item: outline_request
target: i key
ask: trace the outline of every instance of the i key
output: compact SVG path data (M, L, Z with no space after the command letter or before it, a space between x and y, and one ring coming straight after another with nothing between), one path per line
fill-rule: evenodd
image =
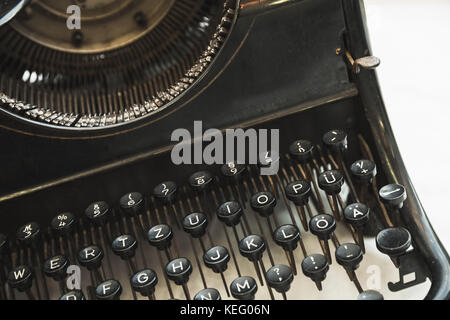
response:
M34 296L31 291L33 280L33 274L32 269L26 265L22 265L15 268L9 272L8 277L8 282L12 288L16 289L20 292L25 292L29 300L35 300Z
M355 285L359 293L364 292L356 276L355 271L358 267L363 258L363 253L361 249L357 244L351 243L346 243L338 247L335 254L338 264L342 265L346 271L350 279Z
M135 252L138 246L138 244L134 236L130 235L121 235L113 240L112 245L112 251L119 257L127 262L132 273L135 273L137 269L136 268Z
M296 264L293 252L297 247L298 243L301 242L301 246L304 248L299 229L295 226L291 224L287 224L281 226L275 230L273 234L273 238L276 244L282 247L286 254L289 263L295 275L297 274Z
M96 298L99 300L120 300L120 297L122 293L122 287L120 283L116 280L113 279L104 281L97 286L95 292Z
M239 243L239 239L236 228L236 225L240 223L240 220L243 213L242 209L238 201L229 201L222 204L217 208L216 212L217 216L220 221L225 223L228 227L232 227L236 242Z
M266 274L267 282L270 287L274 289L278 292L282 294L284 300L287 300L286 292L289 290L294 277L292 271L288 266L284 265L277 265L271 267Z
M303 180L297 180L299 181L294 181L285 186L285 193L287 198L291 201L297 206L300 207L300 213L301 211L300 219L305 230L308 231L308 225L305 213L305 206L308 204L311 193L311 186L307 181Z
M176 258L168 263L166 266L166 273L169 279L175 282L175 284L182 286L186 299L190 301L190 294L187 285L187 283L192 272L192 265L190 261L186 258Z
M329 264L333 263L332 262L330 250L328 240L332 237L334 232L336 228L336 222L333 216L326 214L320 214L313 217L310 221L310 229L312 234L316 235L319 239L322 249L324 253L327 258Z
M194 238L198 239L204 254L206 252L206 248L202 239L203 235L206 233L206 229L208 224L208 221L206 215L202 213L192 213L188 215L183 219L183 227L184 231L191 235Z
M65 291L65 280L67 276L67 269L69 265L69 260L65 256L61 255L57 255L48 259L44 263L44 274L58 282L60 289L62 295Z
M357 235L358 243L364 253L365 251L365 247L363 235L363 230L369 219L370 210L369 207L364 204L360 203L353 203L349 205L344 209L344 218L346 222L350 224L355 231Z
M309 277L313 281L314 281L319 291L323 290L322 289L322 281L324 281L327 273L329 269L329 265L326 257L320 254L312 254L304 259L301 264L302 270L305 276Z
M218 290L213 288L205 288L207 289L203 289L200 291L194 296L194 300L201 300L199 301L206 300L221 300L221 298L220 294ZM227 291L228 293L228 289L227 287Z
M171 246L173 235L172 229L167 224L161 224L151 227L147 233L147 237L150 244L155 247L160 251L164 251L169 262L171 260L171 256L169 250Z
M150 300L156 300L154 295L156 286L158 282L158 278L156 272L151 269L145 269L140 271L139 271L132 276L130 281L133 289L138 292L143 296L148 298Z
M173 181L166 181L159 184L153 189L153 193L156 199L157 199L161 202L163 206L163 210L167 213L167 208L170 207L172 212L172 217L177 227L180 228L180 225L178 219L178 215L175 203L178 188L177 184Z
M257 289L258 289L256 281L252 277L248 276L241 276L243 277L239 277L232 281L230 288L231 293L234 298L240 300L254 300Z
M206 266L211 269L216 273L220 273L228 298L230 295L226 281L223 272L225 272L227 268L230 257L228 250L222 246L215 246L206 251L203 256L203 260Z
M339 194L344 183L344 178L340 171L336 170L330 170L322 172L319 176L318 183L320 188L326 192L329 202L331 208L336 219L336 220L340 221L341 217L340 218L340 213L338 201Z

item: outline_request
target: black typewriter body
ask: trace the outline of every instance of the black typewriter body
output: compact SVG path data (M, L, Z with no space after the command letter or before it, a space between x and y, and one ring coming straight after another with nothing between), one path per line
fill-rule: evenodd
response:
M9 237L2 249L1 299L56 299L70 291L64 285L67 275L56 280L43 273L45 261L56 255L65 255L72 265L81 265L81 290L87 299L101 299L96 292L97 285L113 278L121 284L121 299L177 299L194 298L198 292L207 288L217 289L222 299L232 298L232 281L241 276L252 276L257 285L257 292L243 298L270 299L354 299L371 284L379 273L379 285L373 285L388 299L448 299L450 295L450 260L428 220L402 161L385 109L375 71L358 64L358 59L371 56L362 3L356 0L248 1L218 1L224 8L211 10L226 30L212 59L181 93L172 96L158 109L143 116L136 110L134 119L101 126L101 119L89 123L80 112L69 125L62 125L41 115L30 115L30 110L14 108L14 102L5 97L45 107L37 94L31 98L28 90L39 90L39 82L23 89L19 86L13 87L9 79L23 72L25 62L16 56L39 57L39 51L25 53L31 47L14 45L14 38L5 36L18 31L8 23L0 27L0 70L1 78L0 141L4 151L0 156L1 177L0 192L0 232ZM280 129L280 170L276 176L260 176L256 165L244 165L245 172L237 179L224 176L220 165L173 165L170 156L172 131L177 128L192 129L195 120L203 120L203 129L250 128ZM412 246L391 258L377 249L375 240L381 231L391 226L407 228ZM360 243L359 232L364 237L365 254L357 269L347 268L336 261L335 249L349 243ZM325 279L314 282L302 271L302 260L313 254L325 255L330 250L329 270ZM288 291L284 293L268 286L268 269L279 264L290 266L294 276ZM368 221L360 231L344 220L344 208L355 202L365 203L371 209ZM240 253L239 242L253 233L264 238L266 246L262 259L251 261ZM273 235L276 228L291 223L298 228L302 240L291 252L277 244ZM345 181L339 196L328 195L318 188L320 173L335 169L341 172ZM227 270L216 272L204 264L204 252L217 245L227 247L230 257ZM143 294L130 286L130 277L136 272L150 267L157 275L158 281L152 292ZM297 205L285 195L286 184L303 178L312 189L308 205ZM379 199L379 188L390 184L403 185L407 195L400 208L393 208ZM311 233L311 220L319 214L334 215L338 228L324 240ZM138 244L132 262L113 253L111 242L123 234L133 235ZM250 202L253 195L263 191L272 191L277 203L274 212L267 218L255 211ZM192 272L183 286L165 271L169 260L186 257L192 265ZM148 242L148 230L162 224L169 225L174 233L170 248L158 248ZM217 217L218 206L228 201L239 202L243 216L236 226L229 226ZM12 288L8 278L11 270L20 265L29 265L34 275L31 288ZM376 177L370 182L363 184L352 175L350 165L365 158L376 164ZM203 213L209 222L204 235L196 237L183 229L183 220L191 213ZM104 254L101 266L89 269L77 260L78 251L92 245L100 247ZM337 129L347 133L348 145L344 153L323 146L323 134ZM301 162L290 151L291 144L298 139L308 139L315 147L310 160ZM86 208L96 201L103 201L109 205L108 217L102 223L94 223L85 214ZM176 196L168 202L160 201L153 191L156 185L172 180L177 185ZM211 187L199 192L189 184L189 176L200 171L208 171L212 177ZM52 219L67 212L73 213L75 223L68 234L52 229ZM121 206L119 200L132 191L143 195L141 208L132 214ZM32 222L39 226L39 239L34 242L17 238L19 228ZM72 89L54 84L46 89L64 93ZM49 101L56 103L62 99L48 96ZM130 91L140 79L130 82ZM413 279L407 282L404 277L413 274ZM20 72L13 71L15 61ZM74 91L85 85L78 83ZM215 1L201 1L208 5Z

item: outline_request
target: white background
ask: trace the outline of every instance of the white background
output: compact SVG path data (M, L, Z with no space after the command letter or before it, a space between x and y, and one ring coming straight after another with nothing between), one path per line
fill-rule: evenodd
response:
M371 43L373 54L381 59L381 65L376 69L388 114L404 161L420 199L434 228L449 253L450 249L450 0L364 0Z

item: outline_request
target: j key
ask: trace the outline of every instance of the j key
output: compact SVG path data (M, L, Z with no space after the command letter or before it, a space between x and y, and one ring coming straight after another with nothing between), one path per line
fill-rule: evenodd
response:
M129 264L130 268L134 273L136 270L136 263L134 258L135 254L138 244L134 236L130 235L121 235L113 240L112 244L112 248L113 252L124 260L126 260Z
M291 270L288 266L284 265L277 265L272 267L267 271L266 276L268 285L283 295L284 300L287 300L286 293L290 288L292 282L294 278L294 276Z
M137 192L132 192L126 194L121 197L119 202L121 210L127 215L130 216L134 216L138 215L142 212L143 212L145 206L144 203L144 199L141 193Z
M358 267L363 258L363 253L361 248L357 244L351 243L343 244L337 248L335 254L337 262L344 267L351 281L353 281L355 285L360 293L363 291L361 286L356 276L355 271Z
M168 263L166 266L166 273L169 279L173 281L178 285L182 285L187 300L190 300L190 296L189 291L186 285L192 272L192 264L188 259L184 258L176 258Z
M337 129L329 131L323 135L322 139L324 144L333 151L339 152L342 151L346 150L348 146L347 135L344 131Z
M16 234L16 237L19 242L24 244L27 245L32 246L36 245L40 238L40 228L38 224L34 222L29 222L31 223L26 224L19 228Z
M74 291L70 291L61 296L59 300L86 300L84 294L79 290L72 290Z
M172 203L175 199L178 188L177 184L175 182L171 181L166 181L159 184L154 188L153 192L154 196L158 199L164 204L168 204Z
M34 300L34 297L31 291L34 276L31 267L24 265L22 265L15 268L9 272L8 277L8 282L12 288L14 288L21 292L25 292L30 300Z
M172 230L169 225L163 224L162 224L151 227L147 233L147 237L150 244L158 249L158 250L165 251L168 260L171 260L169 250L173 238L173 234Z
M257 212L263 217L269 217L274 211L274 209L277 203L276 199L272 192L266 191L262 191L264 192L259 192L255 194L251 197L250 203L253 210Z
M140 293L144 296L150 298L148 299L154 300L154 296L155 288L158 282L158 278L156 272L151 269L146 269L139 271L132 276L130 282L131 280L131 285L134 290Z
M377 173L377 172L375 163L369 160L363 159L362 160L358 160L354 162L351 166L350 170L351 170L352 174L355 178L357 180L363 184L368 184L372 182L374 176L375 177Z
M213 288L208 288L200 291L194 296L194 300L221 300L221 297L219 291Z
M196 172L189 177L189 183L193 190L200 192L200 191L207 190L213 181L214 179L212 175L209 171L198 171L200 172Z
M403 185L397 184L388 184L381 188L379 192L380 197L382 200L384 202L391 207L395 209L399 209L403 207L403 202L407 199L407 195L406 190Z
M382 294L377 291L373 290L367 290L362 292L358 295L357 300L384 300L384 298Z
M236 279L231 283L230 288L231 293L234 298L240 300L254 300L255 296L256 293L258 288L256 282L252 277L248 276L244 276Z
M393 228L387 228L382 230L377 234L376 239L376 245L379 251L389 256L397 267L399 267L398 257L406 253L410 246L412 241L411 236L408 230L402 227L395 227Z
M51 222L51 228L57 233L55 234L65 235L69 234L73 229L76 220L73 214L69 212L65 212L58 215L53 218Z
M301 265L304 275L308 277L313 280L316 284L318 290L322 290L322 281L324 281L327 273L329 269L329 265L326 257L320 254L312 254L304 259Z
M329 171L325 171L319 175L318 181L319 187L323 190L329 195L335 195L340 193L343 183L344 185L344 180L343 176L340 171L336 170L327 170Z
M296 249L301 238L300 232L296 226L290 224L286 224L281 226L274 231L273 236L275 243L282 247L286 253L290 265L295 274L297 273L296 268L295 257L294 259L293 251Z
M106 202L102 201L98 201L93 203L86 208L85 213L86 217L95 224L98 225L103 226L106 222L110 213L110 209L108 204Z
M314 146L310 141L306 140L296 140L290 145L289 150L291 155L299 161L301 162L305 162L309 161L312 157L314 148Z
M225 272L227 268L230 257L228 250L222 246L215 246L206 251L203 256L203 260L206 266L211 269L216 273L220 273L227 295L229 296L228 288L223 272Z
M98 300L120 300L120 297L122 293L122 287L120 283L116 280L112 279L111 280L107 280L101 283L97 286L95 291L95 295Z
M329 247L328 241L333 234L336 228L336 222L333 216L326 214L320 214L315 216L311 219L309 223L311 232L318 237L320 241L325 254L327 258L329 263L331 264L331 255Z

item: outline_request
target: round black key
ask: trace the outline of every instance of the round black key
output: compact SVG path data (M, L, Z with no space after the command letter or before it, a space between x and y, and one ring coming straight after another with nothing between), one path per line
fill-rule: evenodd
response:
M287 198L292 201L297 205L300 206L306 205L308 203L310 195L311 195L311 184L304 180L298 180L292 182L285 186L285 193Z
M116 280L112 279L111 280L107 280L101 283L97 286L95 291L95 295L98 300L119 300L122 292L122 287L120 283Z
M265 242L263 238L261 236L257 235L249 235L240 241L239 246L239 250L242 255L243 256L247 258L251 261L257 261L261 259L266 248Z
M336 261L346 269L354 270L358 268L360 263L363 258L363 254L362 250L358 244L352 243L346 243L341 245L337 248L335 253Z
M353 175L357 180L363 183L371 183L374 176L375 177L377 173L377 172L375 163L369 160L363 159L362 160L358 160L353 163L350 168Z
M289 150L291 155L295 158L301 162L305 162L310 160L311 159L313 154L314 146L310 141L306 140L296 140L290 145Z
M31 222L26 224L19 228L16 234L16 238L22 243L28 245L32 245L36 243L40 238L40 228L38 224L34 222Z
M148 231L147 235L149 243L153 246L154 246L160 250L165 250L169 248L170 248L173 235L172 229L168 225L164 224L154 226Z
M86 300L84 294L79 290L74 290L66 293L59 298L59 300Z
M383 295L379 292L374 290L367 290L362 292L358 295L357 300L384 300L384 299Z
M230 260L230 256L228 251L225 247L221 246L215 246L206 251L203 256L203 260L205 264L208 268L211 268L214 272L219 273L223 272L227 269L227 265Z
M266 272L267 281L268 285L280 293L283 293L288 291L292 282L294 277L292 271L288 266L284 265L277 265L272 267Z
M216 213L218 217L219 220L223 222L228 226L234 226L238 224L242 215L242 209L240 205L237 201L229 201L222 204L217 208Z
M130 235L121 235L119 236L113 240L112 247L113 252L120 257L125 260L134 257L138 244L134 236Z
M192 213L188 215L183 219L183 228L185 232L189 233L192 237L197 238L201 237L205 234L208 223L208 221L206 215L202 213Z
M340 171L336 170L327 170L329 171L325 171L319 175L318 182L320 188L330 195L339 194L344 183L344 179L342 174Z
M347 149L348 143L347 139L347 135L344 131L337 129L329 131L328 132L324 134L322 139L324 144L333 151L343 151Z
M154 196L165 204L172 203L175 199L178 187L176 183L172 181L166 181L159 184L154 188L153 192Z
M0 233L0 261L2 260L2 256L8 252L9 250L8 239L6 235Z
M144 203L144 199L141 193L137 192L133 192L125 194L121 197L119 202L121 210L126 214L130 216L134 216L139 214L143 211L145 206Z
M97 225L104 225L109 215L110 209L108 204L104 201L98 201L91 204L86 208L85 213L85 214L89 220L90 220Z
M259 154L258 161L258 166L261 168L267 168L276 166L278 162L278 166L279 166L279 162L280 160L279 155L271 151L267 151Z
M344 209L344 215L345 221L357 229L359 229L363 228L368 221L369 219L370 210L369 207L364 204L360 203L353 203L349 205Z
M255 279L249 276L243 276L233 280L233 281L230 286L230 290L232 295L235 299L242 300L253 300L254 298L258 288Z
M383 187L379 190L379 194L382 201L391 206L395 208L400 208L403 206L403 202L406 200L407 196L406 190L403 185L397 184L388 184Z
M218 290L217 290L213 288L207 288L200 291L194 296L194 300L221 300L221 296Z
M69 212L65 212L58 215L53 218L51 222L51 228L58 234L64 235L69 233L72 231L75 224L75 218L73 214Z
M403 255L411 245L411 236L408 230L402 227L395 227L393 228L387 228L382 230L377 234L376 239L376 245L379 251L392 257Z
M178 285L183 285L187 283L192 272L192 264L188 259L184 258L177 258L170 261L166 266L166 273L169 279L173 281Z
M61 281L67 277L67 269L69 265L69 261L65 256L61 255L57 255L46 260L43 267L44 272L47 276L52 278L57 281Z
M210 186L214 179L212 175L209 171L200 171L192 174L189 178L189 183L193 190L197 191L201 191L205 190Z
M151 269L145 269L140 271L139 271L132 276L130 281L133 289L138 292L147 297L153 295L156 286L158 282L158 278L156 272Z
M78 262L89 270L93 270L99 268L101 265L104 256L104 252L103 251L100 247L93 245L91 245L79 251L77 258L78 258Z
M25 265L21 265L11 270L8 274L8 282L12 288L15 288L22 292L28 290L32 287L33 279L34 276L32 270L29 266Z
M253 195L251 198L250 202L252 209L259 213L261 216L266 217L270 216L274 211L274 209L277 203L277 201L275 197L272 192L266 191L262 191L264 192L259 192Z
M221 166L221 172L223 176L231 178L233 177L238 178L245 170L245 165L241 164L237 164L235 161L231 161L227 163L226 163Z
M329 269L329 265L327 260L325 256L321 254L313 254L308 256L303 260L301 265L304 275L316 282L320 282L324 280Z
M309 223L310 231L320 239L323 240L328 240L336 228L336 222L334 217L328 214L320 214L315 216L311 219Z
M296 249L300 238L300 232L298 228L294 225L290 224L286 224L279 227L274 231L273 236L275 243L282 247L285 251L292 251Z

